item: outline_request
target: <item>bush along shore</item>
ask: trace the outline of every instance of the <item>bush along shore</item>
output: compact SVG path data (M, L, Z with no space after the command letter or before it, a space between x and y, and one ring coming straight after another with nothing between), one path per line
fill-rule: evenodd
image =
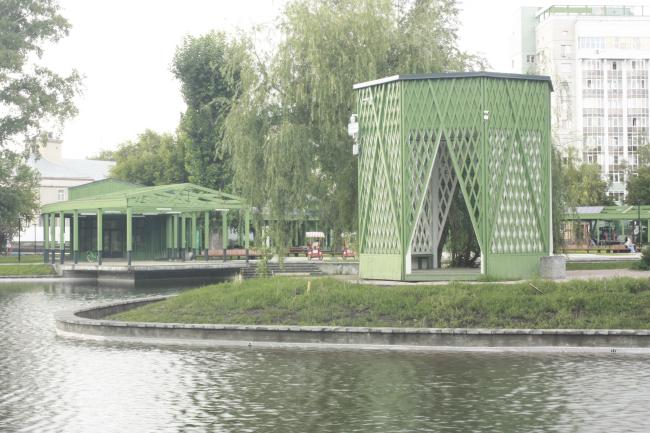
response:
M46 264L30 265L17 265L0 265L0 276L30 276L53 275L57 274L51 266Z
M575 280L560 283L544 280L507 284L472 284L453 282L447 285L428 286L424 285L384 287L354 283L334 278L324 278L312 280L284 277L275 277L212 285L186 292L176 297L112 316L107 319L128 321L175 323L365 327L495 328L557 329L646 329L650 327L650 292L648 279L621 277L605 280Z

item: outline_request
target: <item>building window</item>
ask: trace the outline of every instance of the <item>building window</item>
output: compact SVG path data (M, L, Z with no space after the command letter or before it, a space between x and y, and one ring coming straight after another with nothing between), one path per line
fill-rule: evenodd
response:
M58 201L65 201L65 190L61 189L59 189L58 192Z
M561 54L563 57L567 56L571 54L571 46L569 45L561 45Z
M568 36L568 31L563 31L562 34L565 38L566 37Z
M624 182L624 178L623 173L615 172L613 172L609 174L610 180L611 182L616 183L622 183Z
M571 67L570 63L562 63L561 66L561 72L570 72L571 68Z
M612 70L617 70L617 62L615 61L611 63L611 66Z
M634 70L636 69L636 61L632 61L631 64L631 69Z
M535 56L533 55L527 55L526 58L526 62L529 63L534 63L535 61Z

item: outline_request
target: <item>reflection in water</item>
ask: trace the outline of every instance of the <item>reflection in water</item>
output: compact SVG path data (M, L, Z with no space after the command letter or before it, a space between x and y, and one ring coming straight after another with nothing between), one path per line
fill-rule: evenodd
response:
M180 293L187 287L153 285L125 288L56 282L42 283L0 284L0 431L206 431L315 432L363 431L382 432L429 431L646 431L650 401L650 355L630 355L490 353L446 352L442 353L244 348L198 349L80 341L55 336L53 312L112 300Z

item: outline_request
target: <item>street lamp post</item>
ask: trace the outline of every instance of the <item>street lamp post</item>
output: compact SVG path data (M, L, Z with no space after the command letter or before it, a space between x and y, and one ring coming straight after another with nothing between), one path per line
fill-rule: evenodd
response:
M17 217L18 223L18 228L19 230L18 235L19 239L18 252L18 263L22 262L21 261L21 236L20 238L21 232L21 220L26 219L23 217Z

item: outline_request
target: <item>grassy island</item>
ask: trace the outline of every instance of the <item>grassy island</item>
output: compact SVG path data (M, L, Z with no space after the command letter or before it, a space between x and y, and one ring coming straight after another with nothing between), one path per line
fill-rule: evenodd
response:
M606 289L602 280L576 280L560 283L543 280L531 281L542 293L531 287L529 282L485 284L471 284L455 282L445 285L414 285L386 287L352 283L334 278L324 278L312 280L284 277L275 277L207 286L184 293L174 298L108 317L113 320L176 323L286 325L318 326L407 327L535 328L646 329L650 327L650 292L647 279L623 278L608 279ZM308 292L308 281L312 282Z

